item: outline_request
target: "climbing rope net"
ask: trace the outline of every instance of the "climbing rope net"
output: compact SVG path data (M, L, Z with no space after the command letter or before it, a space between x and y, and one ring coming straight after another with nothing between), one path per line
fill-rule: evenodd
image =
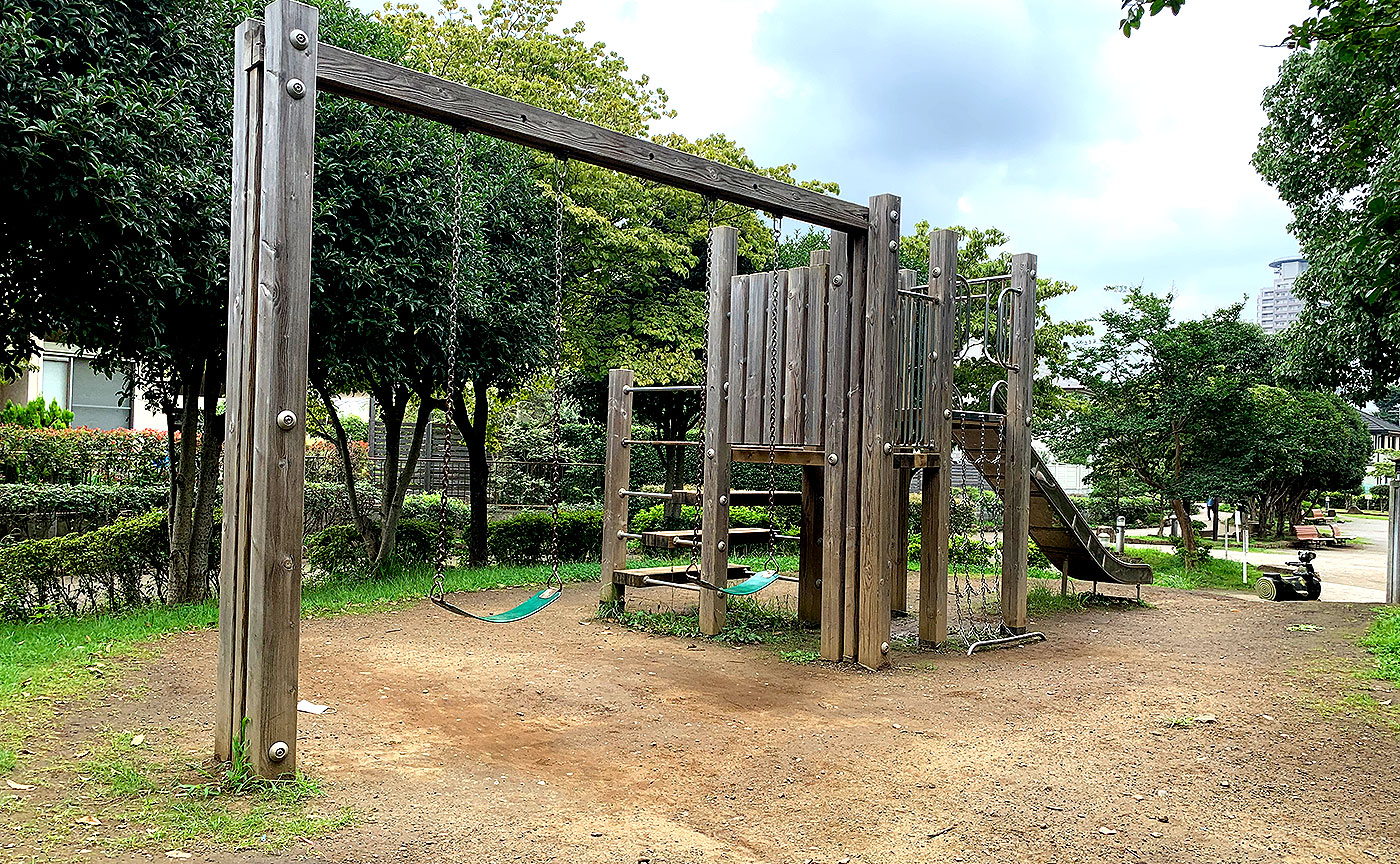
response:
M949 566L953 609L950 623L961 643L970 648L978 643L1003 637L1000 600L1000 578L1002 566L1002 539L1004 524L1004 506L998 490L1002 488L1004 458L1003 435L993 426L966 435L962 458L968 466L976 469L976 475L966 477L964 484L974 482L974 476L985 480L985 484L965 485L953 489L950 561Z

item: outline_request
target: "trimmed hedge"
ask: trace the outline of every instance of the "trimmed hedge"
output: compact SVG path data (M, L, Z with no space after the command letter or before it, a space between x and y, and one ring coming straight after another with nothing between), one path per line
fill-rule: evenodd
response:
M112 524L87 533L47 539L29 540L0 547L0 615L12 619L30 619L50 614L73 614L106 608L117 608L155 601L164 602L169 551L164 510L155 509L141 515L122 518ZM213 545L209 571L212 583L217 581L218 540Z
M66 484L105 483L143 485L168 482L168 453L165 433L152 431L73 429L34 429L11 425L0 425L0 482Z
M9 538L22 539L43 538L93 529L112 522L122 516L142 513L164 506L168 488L164 485L120 486L32 484L0 484L0 540Z
M495 560L504 563L537 563L548 559L551 547L551 515L546 512L527 512L494 522L489 527L487 543L489 555ZM601 510L581 510L577 511L560 511L558 528L559 552L562 560L583 560L598 557L601 553L603 514Z
M369 565L364 546L356 527L352 525L333 525L307 537L304 546L308 568L324 574L341 576L365 574ZM416 520L401 519L396 528L393 560L400 564L431 563L435 560L439 530L435 524Z

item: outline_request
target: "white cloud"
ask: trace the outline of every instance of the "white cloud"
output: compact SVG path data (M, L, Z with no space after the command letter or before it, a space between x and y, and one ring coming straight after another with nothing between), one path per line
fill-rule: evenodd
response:
M1297 250L1285 229L1289 214L1248 163L1264 118L1259 102L1284 53L1267 47L1306 14L1307 0L1222 0L1188 4L1179 17L1159 16L1128 40L1117 33L1118 3L1101 0L870 0L858 5L845 0L563 0L560 22L586 21L586 38L603 41L668 92L679 117L657 126L695 137L721 131L741 142L760 163L798 162L800 175L838 181L850 201L887 191L903 195L905 212L938 225L959 222L1005 229L1016 248L1038 252L1045 273L1080 284L1080 295L1058 301L1057 315L1090 316L1112 301L1101 286L1142 283L1156 291L1175 287L1182 314L1195 314L1255 292L1271 278L1266 262Z

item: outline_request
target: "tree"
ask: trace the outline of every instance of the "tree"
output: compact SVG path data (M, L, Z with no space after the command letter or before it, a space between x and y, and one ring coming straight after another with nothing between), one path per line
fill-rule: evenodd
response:
M169 590L176 601L203 596L223 430L216 407L223 380L222 326L226 287L231 50L225 33L233 16L232 4L200 5L177 0L136 0L121 5L85 0L15 0L0 17L0 164L0 308L0 374L12 373L34 352L39 338L56 337L93 353L98 370L136 379L137 389L166 413L171 451Z
M1400 26L1400 0L1309 0L1310 15L1300 22L1290 26L1286 37L1279 43L1279 47L1308 48L1322 42L1377 36L1393 36L1396 28ZM1124 16L1118 24L1125 38L1141 27L1145 17L1152 17L1169 10L1173 16L1180 14L1186 0L1120 0Z
M1291 372L1316 386L1336 387L1358 402L1380 395L1385 385L1400 379L1400 150L1400 124L1396 94L1400 81L1400 54L1393 39L1370 35L1320 43L1310 51L1294 51L1281 66L1279 81L1265 92L1264 107L1269 119L1253 161L1263 177L1274 186L1293 212L1292 231L1310 265L1293 286L1305 303L1304 313L1292 333Z
M1235 426L1225 434L1231 439L1230 451L1258 501L1258 517L1261 533L1283 536L1303 518L1302 503L1309 495L1333 490L1351 490L1361 485L1372 450L1371 437L1359 412L1332 393L1297 391L1262 385L1249 388L1244 403L1244 411Z
M697 195L586 164L570 166L566 184L564 251L567 265L564 315L566 327L565 361L588 384L577 387L581 395L594 392L610 367L628 366L637 371L639 383L666 384L697 381L701 372L704 296L703 252L710 224L733 224L740 228L740 258L752 263L771 261L772 237L751 210L707 202ZM439 16L431 17L412 7L397 7L383 19L409 42L407 62L428 72L633 135L646 136L651 121L672 115L664 91L652 88L646 76L632 77L624 60L601 43L584 43L581 22L554 32L549 29L560 7L557 0L496 0L472 15L450 1ZM699 400L686 393L639 401L639 420L655 424L663 440L684 438L698 418ZM794 183L792 164L760 169L740 146L719 134L694 142L677 135L655 136L656 142ZM668 483L681 485L683 458L676 448L661 448ZM483 389L473 380L472 423L484 426L488 403ZM534 173L541 183L552 189L554 166L542 158ZM483 450L473 456L472 477L487 480ZM832 184L806 183L809 189L832 190Z
M1175 322L1171 314L1172 295L1158 296L1137 288L1125 290L1123 307L1102 313L1100 335L1075 345L1065 369L1082 388L1065 417L1064 425L1050 435L1055 451L1066 458L1136 476L1146 486L1170 502L1181 526L1188 567L1197 551L1189 504L1210 495L1241 495L1251 490L1248 472L1221 443L1234 440L1233 431L1245 427L1244 405L1250 388L1269 378L1270 340L1257 325L1240 321L1241 303L1226 307L1197 321Z

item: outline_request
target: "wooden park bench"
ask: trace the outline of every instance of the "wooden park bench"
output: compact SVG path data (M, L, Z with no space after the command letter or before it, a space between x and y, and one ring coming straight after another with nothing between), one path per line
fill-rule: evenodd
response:
M1321 533L1324 540L1328 545L1339 546L1346 546L1348 542L1356 538L1352 536L1343 535L1337 527L1333 526L1328 533Z
M1298 543L1308 548L1319 548L1326 544L1329 538L1324 536L1315 524L1296 525L1293 530Z
M1306 518L1309 520L1327 523L1333 521L1333 517L1329 516L1326 510L1314 508L1308 514Z

